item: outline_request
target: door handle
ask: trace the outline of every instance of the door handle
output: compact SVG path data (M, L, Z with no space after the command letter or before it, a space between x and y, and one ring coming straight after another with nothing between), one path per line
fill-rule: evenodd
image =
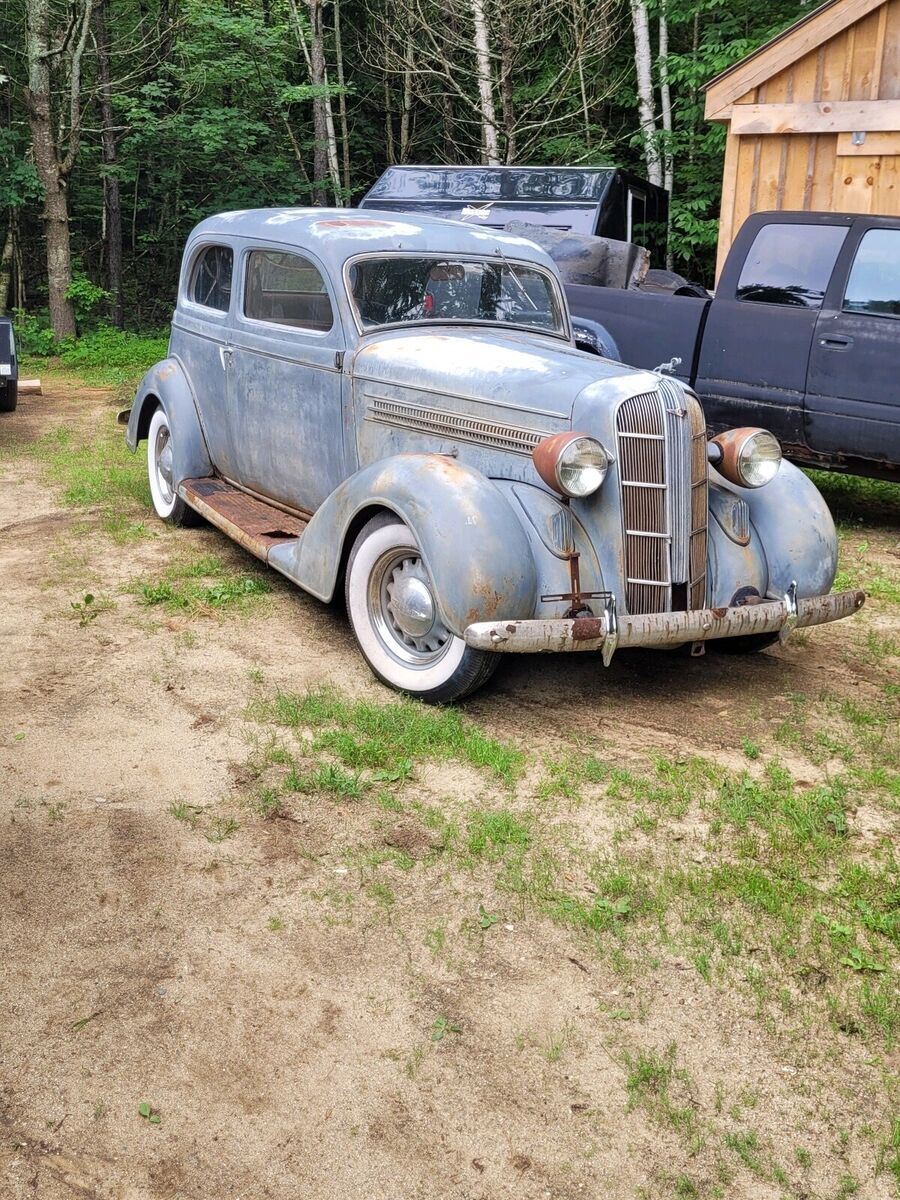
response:
M227 369L232 365L233 351L230 347L220 346L219 349L220 358L223 369Z
M828 349L841 350L849 349L853 344L853 338L848 336L840 335L829 335L822 336L819 340L820 345Z

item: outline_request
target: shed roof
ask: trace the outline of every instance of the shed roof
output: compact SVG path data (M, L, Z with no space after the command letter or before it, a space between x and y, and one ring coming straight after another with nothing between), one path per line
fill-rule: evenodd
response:
M704 87L706 94L706 118L723 120L728 117L731 105L742 96L834 37L884 4L888 0L828 0L797 21L740 61L711 79Z

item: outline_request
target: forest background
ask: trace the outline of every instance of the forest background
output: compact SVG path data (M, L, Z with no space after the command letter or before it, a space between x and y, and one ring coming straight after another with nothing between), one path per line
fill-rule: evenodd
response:
M4 0L0 20L0 311L15 311L21 351L45 354L85 332L161 330L171 313L181 251L189 228L209 214L230 208L355 203L387 165L398 163L476 163L625 166L671 190L670 266L696 280L712 282L725 130L704 120L702 85L810 9L798 0L378 0Z

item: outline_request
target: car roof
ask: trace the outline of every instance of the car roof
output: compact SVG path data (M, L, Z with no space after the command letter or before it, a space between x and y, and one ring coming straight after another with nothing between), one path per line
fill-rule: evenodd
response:
M531 241L503 231L471 226L430 216L346 208L283 208L244 210L222 213L208 218L195 227L189 240L219 236L234 237L279 243L291 248L310 250L329 266L339 268L346 259L365 252L419 252L495 256L499 254L516 259L530 261L556 272L550 256Z

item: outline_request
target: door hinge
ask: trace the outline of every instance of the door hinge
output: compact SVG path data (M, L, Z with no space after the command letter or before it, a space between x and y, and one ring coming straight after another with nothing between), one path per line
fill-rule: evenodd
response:
M343 368L345 355L345 351L342 350L335 352L334 364L336 369L340 372Z

